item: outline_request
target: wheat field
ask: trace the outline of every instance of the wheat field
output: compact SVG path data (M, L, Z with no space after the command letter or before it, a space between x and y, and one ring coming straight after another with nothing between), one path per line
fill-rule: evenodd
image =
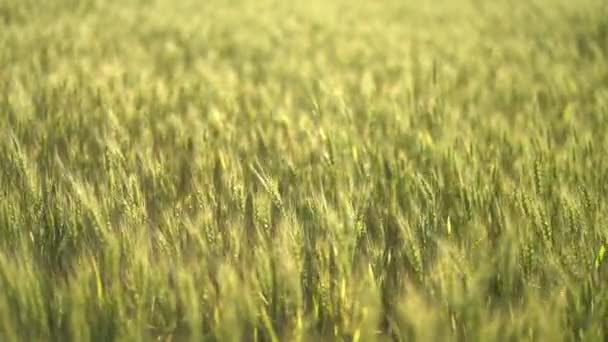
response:
M446 0L414 1L144 0L0 0L0 341L607 341L608 333L608 4L600 0Z

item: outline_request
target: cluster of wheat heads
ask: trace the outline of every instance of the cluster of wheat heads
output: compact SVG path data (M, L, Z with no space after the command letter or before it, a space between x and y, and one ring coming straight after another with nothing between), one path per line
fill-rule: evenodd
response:
M561 340L604 341L608 338L608 272L605 258L608 233L608 11L600 0L472 1L312 1L300 4L272 0L204 1L0 0L0 339L4 341L184 341L374 340L429 341Z

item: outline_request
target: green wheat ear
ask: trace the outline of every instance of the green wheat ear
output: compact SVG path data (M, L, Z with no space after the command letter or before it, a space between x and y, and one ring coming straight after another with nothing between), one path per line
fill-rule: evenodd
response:
M255 210L254 199L252 193L248 192L246 199L245 210L245 237L250 245L251 247L255 242L257 232L256 228L255 215Z
M222 194L223 192L224 180L224 168L221 156L221 154L217 152L214 164L213 173L213 179L214 189L216 194Z
M594 264L596 270L599 270L603 263L605 258L606 253L606 249L605 245L602 245L599 249L596 255Z

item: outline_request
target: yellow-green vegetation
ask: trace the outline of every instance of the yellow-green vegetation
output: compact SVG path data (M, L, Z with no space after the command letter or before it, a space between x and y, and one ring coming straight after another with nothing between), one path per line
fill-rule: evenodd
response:
M362 341L606 341L608 337L608 93L608 6L604 0L402 1L156 0L152 1L0 0L0 341L306 341L329 340Z

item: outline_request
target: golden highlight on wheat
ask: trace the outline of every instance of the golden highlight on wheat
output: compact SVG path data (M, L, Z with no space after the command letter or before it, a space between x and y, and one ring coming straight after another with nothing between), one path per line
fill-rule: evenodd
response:
M602 0L412 1L144 0L0 0L0 341L607 341L608 335L608 5Z

